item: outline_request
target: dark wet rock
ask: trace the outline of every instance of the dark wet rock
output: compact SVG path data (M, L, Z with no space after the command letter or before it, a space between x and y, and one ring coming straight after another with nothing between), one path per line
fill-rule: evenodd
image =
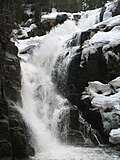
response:
M11 150L11 146L10 142L7 142L9 141L2 139L4 140L0 140L0 159L2 160L2 159L6 160L7 159L11 160L11 154L12 156Z
M5 76L5 92L6 98L10 100L15 102L19 101L20 103L21 99L20 101L21 97L20 99L21 95L20 97L21 81L20 66L19 58L13 54L16 54L14 53L12 54L8 52L6 52L5 61L4 67L5 73L4 72Z
M99 142L96 141L96 137L94 136L98 136L97 137L101 144L102 143L108 143L109 139L109 134L105 132L104 133L104 129L102 121L102 117L100 111L93 111L89 110L85 112L84 111L82 115L85 120L90 124L91 124L91 127L95 130L97 131L95 132L90 136L93 142L95 142L95 144ZM91 132L92 134L92 131Z
M36 35L41 36L45 35L46 33L46 31L43 25L42 26L42 22L38 24L37 23L36 34Z
M59 13L56 18L56 22L59 24L61 24L65 22L68 18L68 15L66 14L59 15Z
M81 18L81 15L79 14L74 14L73 17L76 22L80 20L79 19Z
M103 31L106 32L110 31L115 27L113 26L105 26L104 28L103 26Z
M42 22L37 24L37 28L35 29L36 33L36 35L40 36L46 34L46 32L50 31L52 28L59 24L61 24L65 22L68 18L69 17L65 14L60 15L58 14L56 18L57 19L46 19L42 20Z
M67 42L67 47L70 48L68 47L80 46L81 50L82 49L82 45L84 45L84 42L89 39L96 33L97 33L99 29L95 28L94 29L90 29L84 32L79 33L79 32L74 34L72 38L72 39Z
M102 7L100 15L100 22L104 21L103 20L104 13L106 9L105 7Z
M119 60L116 59L115 56L109 55L108 65L107 63L106 67L106 71L105 69L106 73L106 77L107 81L110 81L114 79L119 76L120 76L120 59ZM120 45L116 46L120 49ZM118 54L118 52L115 52L116 56ZM115 47L113 50L114 52ZM120 57L119 55L119 59Z
M79 111L76 107L71 105L68 103L70 107L71 108L68 108L62 112L61 112L58 123L58 131L60 140L67 143L67 144L78 145L93 145L91 146L95 145L93 144L100 145L103 143L102 137L98 131L91 127L93 126L87 122L82 116L82 112Z
M24 13L22 17L22 21L25 22L27 22L29 20L30 16L28 14Z
M72 130L70 131L69 129L67 136L67 141L69 144L76 145L80 145L85 144L85 136L84 138L83 133L77 130Z
M74 108L74 107L70 109L70 116L69 120L70 119L68 135L68 143L70 139L70 143L71 142L78 145L78 144L91 145L95 144L98 145L102 144L103 142L101 134L96 126L95 128L93 124L92 126L90 122L89 124L89 120L84 116L82 112L81 112L76 108ZM102 128L101 122L99 122L99 123ZM94 118L93 118L94 120L96 119ZM91 116L93 117L92 114ZM76 140L75 138L76 136ZM96 118L97 120L97 117Z
M13 55L15 55L17 58L18 50L18 49L13 42L9 41L7 44L6 52L8 52Z
M10 132L9 130L11 141L12 149L12 153L13 157L20 158L25 158L29 157L29 155L33 156L35 153L34 149L30 144L30 137L29 132L30 132L25 123L20 113L13 107L11 107L9 111L9 116L10 114L9 120L10 128Z
M80 44L80 39L81 33L75 33L72 38L72 39L67 42L67 47L69 48L70 47L79 46ZM68 54L69 53L66 53L66 57Z
M33 37L37 36L36 35L34 28L32 31L31 29L31 31L26 34L28 34L28 38Z
M0 121L0 138L1 136L4 140L5 139L9 140L9 124L7 120L5 119L1 120Z
M58 15L60 14L58 14L55 19L46 19L41 22L42 28L42 30L47 31L49 31L54 27L59 24L61 24L65 22L68 18L69 17L65 14Z
M90 39L90 33L92 33L88 30L89 31L83 32L81 33L80 42L81 47L82 46L85 40Z
M79 118L79 112L77 108L71 108L70 110L69 117L70 115L69 120L70 118L69 128L72 130L78 130L80 125Z
M47 19L42 21L42 25L45 30L46 31L50 31L52 27L54 27L58 24L55 19Z
M78 145L85 144L85 138L81 130L80 129L79 113L78 109L74 107L72 107L69 112L69 126L67 134L67 142L70 144Z
M96 53L89 56L89 60L88 62L84 62L83 67L80 67L81 58L81 54L77 53L77 55L73 56L66 69L66 71L64 65L58 65L58 69L60 67L59 73L55 70L56 72L54 73L56 73L53 79L53 80L56 85L59 84L63 83L63 85L57 86L62 94L66 97L67 97L70 102L75 105L80 106L81 99L80 101L81 94L84 90L84 89L87 85L88 81L91 81L95 79L98 80L104 80L105 78L105 73L103 72L105 68L106 67L105 62L101 53L102 52L98 50ZM61 63L62 62L64 64L65 59L62 59L64 60L57 63ZM63 76L64 78L64 79L62 78ZM67 56L66 59L67 61ZM65 71L63 71L64 69ZM61 86L63 87L60 87Z
M27 149L28 147L28 154L31 156L35 156L35 150L29 143Z

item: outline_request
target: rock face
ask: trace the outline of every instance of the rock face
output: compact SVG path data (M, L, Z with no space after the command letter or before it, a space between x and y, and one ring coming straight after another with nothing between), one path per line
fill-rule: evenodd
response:
M14 20L13 19L13 15L10 11L9 4L10 3L12 8L12 1L8 0L6 2L2 1L0 1L0 12L1 16L0 21L0 159L6 159L13 160L17 158L28 158L29 156L34 154L34 149L29 145L27 127L26 127L23 119L20 114L16 109L14 104L19 102L19 106L21 104L20 91L21 87L21 83L20 64L19 59L17 55L18 50L17 47L15 47L14 43L10 42L11 32L12 32Z
M30 157L28 156L33 156L35 153L34 149L31 146L29 142L30 140L30 135L27 133L30 132L25 123L22 117L18 111L14 108L14 106L9 108L9 133L11 141L12 151L12 157L15 158L21 159L26 158Z
M5 94L6 98L14 102L21 101L20 98L21 81L20 68L20 64L19 59L17 55L18 52L17 47L15 47L14 43L10 42L9 42L7 46L5 58L4 68L5 84Z
M93 97L97 95L103 95L105 86L109 84L110 86L109 90L110 92L104 95L106 99L110 96L117 97L119 98L114 101L119 103L120 98L118 91L120 86L113 84L114 79L120 76L120 40L119 36L120 32L119 28L120 26L120 17L116 16L109 20L104 22L104 21L99 24L94 28L81 33L74 36L66 46L68 47L68 51L65 55L60 55L58 59L54 68L53 75L53 80L59 93L63 95L68 99L71 104L76 105L80 112L82 112L82 117L87 123L91 125L91 129L93 129L97 131L96 135L98 140L101 143L109 143L109 139L109 134L112 129L118 129L120 126L119 116L120 108L119 104L116 110L114 105L111 107L110 103L103 103L103 98L99 103L97 102L93 104ZM87 94L85 88L94 82L95 81L99 82L102 85L96 84L99 89L95 90L95 95L92 91ZM100 104L104 109L107 104L109 106L104 111L99 108ZM111 136L111 139L116 139ZM115 88L117 86L117 91ZM78 129L80 131L79 126ZM113 143L112 140L110 140ZM72 52L71 50L72 47Z
M89 145L94 146L94 144L99 145L101 145L103 143L102 138L98 131L92 128L90 124L81 116L82 114L76 107L71 105L68 103L71 107L61 112L58 119L58 124L57 129L59 134L58 134L61 141L68 143L66 144L79 145Z

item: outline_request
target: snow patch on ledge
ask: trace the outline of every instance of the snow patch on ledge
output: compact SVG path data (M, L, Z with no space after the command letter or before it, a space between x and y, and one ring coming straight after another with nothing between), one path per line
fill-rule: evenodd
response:
M113 144L120 144L120 128L116 129L112 129L110 133L109 141Z
M105 44L107 44L114 41L120 41L120 26L115 26L117 27L114 27L111 31L107 32L100 31L95 34L90 40L89 42L91 46L92 45L93 45L97 47L102 46Z
M120 15L116 16L115 16L108 19L99 23L94 25L93 28L94 28L104 25L111 27L117 25L119 25L120 23Z
M104 111L109 108L109 109L113 110L120 111L120 77L119 77L106 84L104 84L98 81L90 82L88 82L89 85L88 86L83 93L82 99L86 98L87 95L91 100L91 103L94 108Z

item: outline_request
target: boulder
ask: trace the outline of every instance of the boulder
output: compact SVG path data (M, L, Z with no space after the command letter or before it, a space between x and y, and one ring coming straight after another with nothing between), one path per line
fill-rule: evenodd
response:
M61 24L65 22L68 18L68 15L67 14L63 14L59 15L59 13L56 18L56 20L57 24Z
M79 106L77 107L81 106L81 95L87 85L88 81L96 80L105 81L105 74L103 71L105 70L106 64L105 60L102 54L101 53L101 49L98 49L95 54L93 54L89 56L89 60L85 62L85 60L83 66L84 67L80 67L80 62L82 62L82 52L76 51L78 52L73 54L76 54L71 58L73 59L68 58L72 55L68 54L68 56L63 57L63 61L62 59L62 55L60 59L60 56L55 67L55 69L53 72L53 81L60 92L61 93L73 104ZM67 66L64 65L65 61L69 62L68 63ZM66 59L70 59L69 61ZM56 71L59 70L59 72ZM59 86L56 85L59 84Z
M58 23L57 24L56 19L47 19L42 21L42 25L45 31L50 31L52 27L55 27Z
M73 17L76 22L78 22L81 17L81 15L79 14L74 14Z
M103 143L102 138L99 132L91 127L93 126L91 125L81 116L82 114L76 107L71 105L68 103L67 105L69 104L69 107L63 110L61 109L58 119L57 125L58 135L61 141L62 141L68 144L77 145L86 145L93 146L94 144L97 145L101 145Z
M116 129L111 130L109 139L110 143L115 144L113 145L118 144L120 144L120 128Z

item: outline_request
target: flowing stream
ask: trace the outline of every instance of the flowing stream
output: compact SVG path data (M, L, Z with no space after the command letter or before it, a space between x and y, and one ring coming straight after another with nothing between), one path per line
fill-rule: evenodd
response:
M106 153L105 149L99 148L78 147L62 144L59 140L58 134L57 123L59 120L59 116L63 111L63 113L68 111L69 107L66 99L57 94L54 88L54 85L51 80L51 74L57 58L60 54L64 52L65 48L64 45L66 40L68 40L72 35L74 33L79 30L72 21L66 21L63 25L59 26L48 34L41 40L40 45L35 48L32 53L29 57L27 61L21 61L22 83L22 87L21 96L22 94L23 108L20 110L26 123L30 129L32 138L31 142L35 149L36 153L34 160L118 160L118 157L114 154ZM69 117L64 120L65 125L64 131L67 132L67 126L69 122Z

